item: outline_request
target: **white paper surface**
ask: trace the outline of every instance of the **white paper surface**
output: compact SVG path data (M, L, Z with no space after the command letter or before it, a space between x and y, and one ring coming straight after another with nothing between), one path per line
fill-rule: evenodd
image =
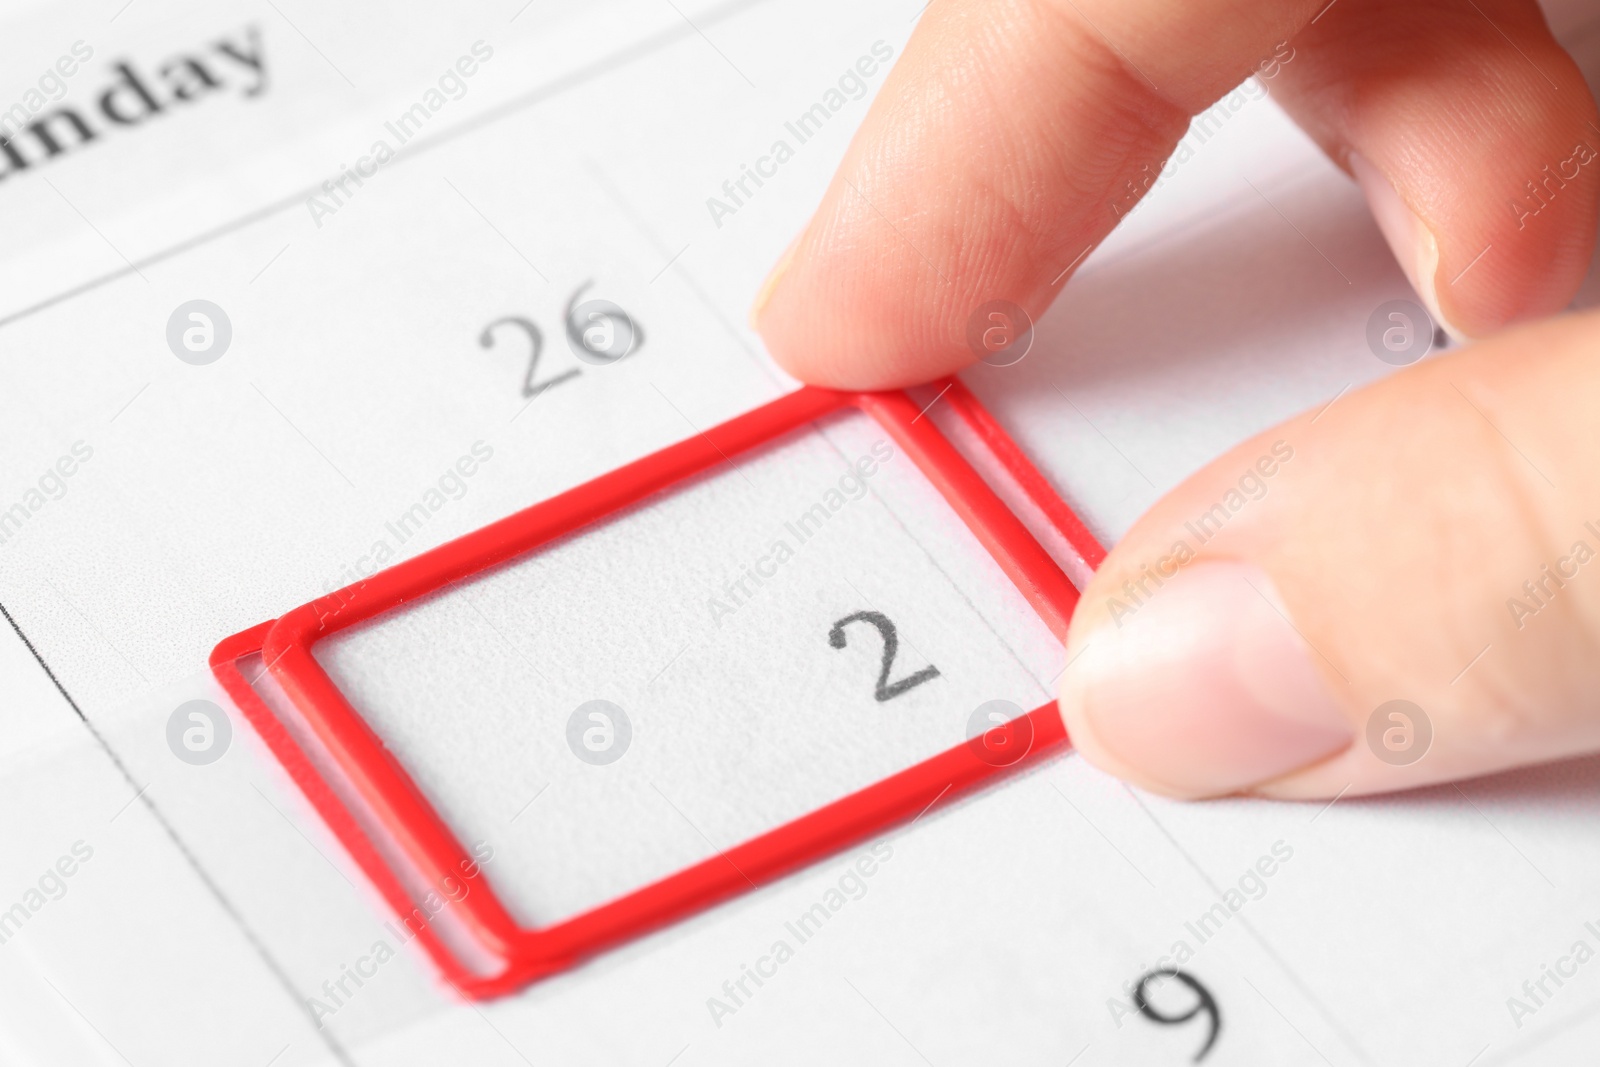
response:
M317 654L335 682L437 803L459 838L501 842L489 881L526 926L545 925L645 885L964 742L973 709L997 699L1027 711L1048 702L1062 647L945 502L871 418L857 412L715 471L689 487L479 579L319 644ZM843 649L830 643L836 623L867 610L893 625L897 648L886 689L932 668L938 675L879 702L884 636L866 619L845 627ZM573 749L568 718L595 699L614 706L579 716L578 748L610 763L590 764Z
M1184 942L1224 1021L1209 1063L1588 1063L1600 1013L1600 968L1581 967L1518 1025L1506 1003L1583 941L1600 948L1594 760L1397 798L1321 805L1169 804L1126 789L1067 755L885 837L871 877L847 881L859 849L488 1006L460 1004L408 944L349 996L325 992L391 934L380 902L241 721L221 761L190 767L167 750L166 719L185 699L221 699L202 668L216 640L326 592L379 560L409 557L791 389L742 322L759 280L812 208L868 101L853 99L720 228L704 204L880 40L899 54L918 5L800 3L313 6L137 2L131 5L26 5L7 18L0 112L81 40L94 52L51 105L93 110L122 60L151 80L177 54L208 56L224 86L0 179L9 232L0 259L0 511L21 500L80 443L90 451L0 545L0 758L0 913L21 902L28 918L0 947L0 1047L16 1062L69 1063L1188 1063L1205 1036L1203 1020L1167 1027L1116 1011L1129 983ZM949 579L942 585L878 511L848 511L860 537L787 564L781 580L639 695L693 632L696 597L813 493L829 454L754 461L737 491L670 503L568 546L566 566L513 572L478 604L551 677L542 682L478 665L447 677L435 663L481 653L489 637L446 600L348 639L334 654L406 759L454 816L502 845L485 869L522 915L554 917L847 788L893 752L901 767L988 694L1031 693L1060 655L948 528L911 525ZM1020 366L964 376L1061 493L1109 543L1167 488L1243 436L1383 372L1362 339L1370 309L1407 291L1356 191L1267 100L1250 100L1083 266ZM905 667L938 664L950 701L926 687L869 709L837 695L874 667L826 645L826 625L851 610L837 574L898 623ZM752 794L779 752L843 752L797 717L811 694L834 720L919 707L929 732ZM319 220L305 199L354 162L481 40L494 52L405 147ZM638 707L636 749L606 769L573 759L557 724L515 719L521 700L563 709L595 696ZM584 283L637 318L646 342L614 367L579 365L564 342L563 310ZM173 308L200 297L226 310L232 347L208 367L176 360L164 332ZM763 761L729 764L721 727L753 707L774 708ZM1593 14L1575 3L1552 13L1591 76L1600 70ZM817 934L771 963L789 922L831 893L844 900ZM537 380L581 370L527 403L527 336L496 322L514 315L543 332ZM259 32L267 87L215 56L218 40L241 45ZM627 846L605 866L572 820L585 806ZM38 881L80 839L95 850L56 900ZM913 479L872 483L919 523L935 513ZM708 734L654 745L656 722L699 722ZM494 455L458 483L444 478L480 442ZM651 781L705 831L701 837L644 791ZM390 526L420 504L427 515L401 538ZM1206 922L1230 888L1246 903ZM507 821L547 781L550 793Z

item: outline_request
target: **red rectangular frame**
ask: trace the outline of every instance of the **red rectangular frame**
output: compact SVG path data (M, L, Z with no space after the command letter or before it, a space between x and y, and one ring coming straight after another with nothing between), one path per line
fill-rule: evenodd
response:
M327 675L312 653L317 641L540 548L826 416L854 407L876 419L933 483L1058 638L1063 640L1078 595L1067 576L994 490L904 392L848 393L806 387L756 409L220 642L210 658L215 676L396 914L414 914L417 903L399 873L240 669L240 661L257 653L375 819L430 886L478 867L409 775ZM491 974L479 971L424 921L415 928L417 939L456 988L473 999L497 996L573 965L582 959L768 882L924 811L938 801L1065 745L1067 736L1053 701L1007 724L681 871L546 928L521 927L486 885L459 898L457 915L480 950L501 963ZM965 386L951 378L939 394L1090 568L1098 567L1105 551ZM1025 754L1005 761L984 758L983 746L995 731L1005 731L1005 751Z

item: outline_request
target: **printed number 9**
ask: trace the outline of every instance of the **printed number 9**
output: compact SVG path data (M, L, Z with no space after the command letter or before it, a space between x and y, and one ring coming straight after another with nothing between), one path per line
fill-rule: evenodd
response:
M1134 1003L1140 1013L1150 1020L1163 1025L1176 1025L1186 1022L1203 1012L1209 1016L1210 1028L1207 1038L1195 1056L1193 1061L1199 1063L1211 1050L1220 1032L1220 1011L1211 993L1197 980L1188 974L1172 968L1154 970L1141 977L1133 992ZM1151 1005L1147 996L1147 985L1159 978L1173 978L1188 986L1195 995L1195 1002L1189 1010L1181 1014L1165 1015Z

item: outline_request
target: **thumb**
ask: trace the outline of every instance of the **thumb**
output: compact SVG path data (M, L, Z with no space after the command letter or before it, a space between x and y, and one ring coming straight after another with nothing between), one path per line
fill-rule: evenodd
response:
M1108 557L1086 590L1071 626L1061 705L1070 736L1091 763L1156 791L1188 798L1242 792L1279 797L1337 796L1412 787L1600 750L1600 432L1592 413L1600 409L1600 314L1547 321L1418 365L1281 425L1243 444L1192 477L1143 517Z

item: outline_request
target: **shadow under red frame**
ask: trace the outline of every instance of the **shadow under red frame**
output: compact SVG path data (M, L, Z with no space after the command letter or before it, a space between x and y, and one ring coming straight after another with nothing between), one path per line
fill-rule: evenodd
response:
M874 418L913 460L1062 642L1078 593L1056 562L982 477L904 392L854 393L804 388L305 605L220 642L210 658L214 673L266 744L390 906L401 916L413 914L417 902L352 810L242 673L238 661L257 653L372 817L426 885L476 868L472 858L405 770L333 683L312 653L318 640L527 554L827 416L854 407ZM532 929L520 926L486 884L460 898L453 912L482 953L500 962L490 974L474 968L426 923L416 931L418 941L462 994L479 999L504 994L621 943L761 885L923 813L936 802L1039 758L1068 742L1054 702L1004 725L687 868L549 927ZM1085 562L1097 567L1105 552L963 384L950 380L950 405ZM1022 754L1001 762L986 754L985 744L1000 734L1006 751Z

